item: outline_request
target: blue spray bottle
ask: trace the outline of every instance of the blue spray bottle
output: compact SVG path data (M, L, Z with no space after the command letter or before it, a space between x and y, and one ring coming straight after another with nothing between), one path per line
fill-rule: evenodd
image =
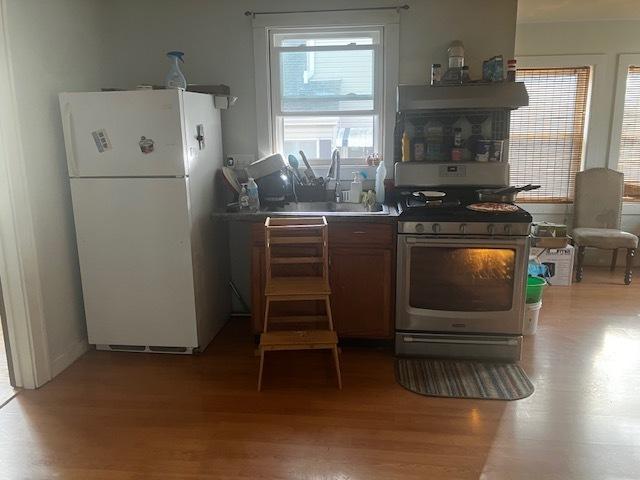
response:
M185 78L179 67L179 61L184 63L183 57L185 52L175 51L171 51L166 54L172 63L169 71L165 78L165 87L169 89L177 89L186 90L187 86L187 83Z

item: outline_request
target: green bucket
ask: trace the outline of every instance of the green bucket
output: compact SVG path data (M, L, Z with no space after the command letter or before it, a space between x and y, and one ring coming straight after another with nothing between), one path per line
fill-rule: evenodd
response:
M537 303L541 300L544 288L547 284L546 280L542 278L529 276L527 280L526 299L527 304Z

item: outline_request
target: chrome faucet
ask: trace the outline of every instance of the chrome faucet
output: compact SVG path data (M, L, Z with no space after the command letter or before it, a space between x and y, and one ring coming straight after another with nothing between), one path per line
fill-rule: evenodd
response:
M335 202L339 204L342 200L341 192L340 175L340 156L339 149L335 148L332 154L332 164L335 182Z

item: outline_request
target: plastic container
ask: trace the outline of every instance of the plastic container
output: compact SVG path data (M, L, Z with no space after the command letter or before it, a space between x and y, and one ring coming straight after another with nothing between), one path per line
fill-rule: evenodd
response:
M376 202L379 204L384 204L385 198L385 191L384 182L387 173L385 163L383 159L382 159L376 171L375 187L376 197Z
M525 316L523 328L523 335L533 335L536 333L538 325L539 315L542 305L542 301L539 301L535 303L527 303L525 311Z
M544 289L547 284L546 280L542 278L538 277L533 277L529 276L527 280L526 299L526 304L533 304L541 301Z
M448 49L448 64L449 68L459 68L461 69L464 65L464 54L465 56L464 46L462 42L458 40L454 40L450 45Z
M171 62L171 67L165 78L165 87L169 89L175 89L186 90L187 86L186 80L179 66L179 62L184 63L183 57L185 52L175 51L171 51L166 54Z

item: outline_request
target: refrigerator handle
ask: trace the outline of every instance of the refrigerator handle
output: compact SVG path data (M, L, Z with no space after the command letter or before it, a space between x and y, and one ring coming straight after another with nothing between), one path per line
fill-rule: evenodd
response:
M72 119L71 106L69 102L66 102L63 107L62 118L63 118L64 138L65 148L67 153L69 176L73 177L78 175L78 166L75 154L74 142L75 134Z

